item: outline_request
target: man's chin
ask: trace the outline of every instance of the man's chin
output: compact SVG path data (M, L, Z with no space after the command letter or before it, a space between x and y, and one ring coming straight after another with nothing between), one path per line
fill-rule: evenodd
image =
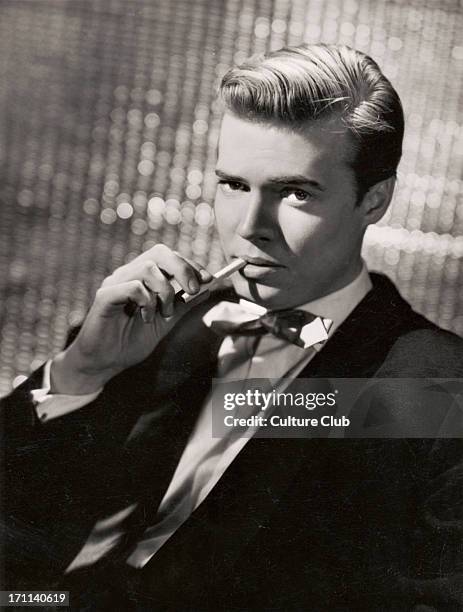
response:
M247 279L234 275L238 277L233 279L233 285L235 290L239 297L256 303L268 309L281 309L285 307L284 301L287 301L290 297L287 290L280 287L265 285L254 280Z

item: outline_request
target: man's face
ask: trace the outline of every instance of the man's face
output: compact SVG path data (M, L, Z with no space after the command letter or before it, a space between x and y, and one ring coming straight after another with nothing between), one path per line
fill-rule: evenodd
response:
M221 128L217 166L219 181L215 202L215 212L220 239L227 259L242 257L250 263L232 277L235 289L239 295L273 309L282 309L297 306L341 288L355 278L361 268L360 249L366 224L362 205L356 207L356 187L354 174L348 163L351 153L346 133L339 126L315 121L303 134L269 124L250 122L226 112Z

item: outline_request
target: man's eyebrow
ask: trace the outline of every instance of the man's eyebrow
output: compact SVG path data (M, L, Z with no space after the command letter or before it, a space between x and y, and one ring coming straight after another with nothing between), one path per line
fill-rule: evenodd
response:
M270 177L267 181L267 183L277 185L308 185L320 191L325 191L325 188L319 182L302 175L282 175L284 176ZM221 170L217 169L214 171L218 177L225 180L247 183L247 181L243 178L235 175L231 175Z
M309 185L321 191L325 191L325 188L317 181L309 178L302 175L289 175L287 176L280 176L268 179L268 183L272 184L293 185Z
M246 183L247 182L244 178L234 175L232 175L218 169L214 170L218 178L231 181Z

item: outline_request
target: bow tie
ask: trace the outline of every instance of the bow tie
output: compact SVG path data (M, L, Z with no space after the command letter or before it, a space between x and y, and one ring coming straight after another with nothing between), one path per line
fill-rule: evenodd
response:
M239 304L223 301L214 306L203 318L203 322L215 332L221 335L235 335L256 336L270 333L302 348L308 348L316 344L326 341L328 337L328 331L332 324L330 319L320 317L299 309L290 309L278 311L268 311L264 308L246 300L240 300Z

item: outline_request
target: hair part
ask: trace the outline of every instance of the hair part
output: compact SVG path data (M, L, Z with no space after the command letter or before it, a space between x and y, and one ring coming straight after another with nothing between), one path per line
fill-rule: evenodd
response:
M229 70L222 79L219 95L227 110L244 119L282 125L294 130L302 130L312 121L338 119L351 136L354 154L350 163L355 173L359 201L374 184L396 175L396 170L401 157L404 126L403 111L399 96L374 60L363 53L346 46L318 44L306 44L296 47L289 47L264 55L253 56L240 65Z

